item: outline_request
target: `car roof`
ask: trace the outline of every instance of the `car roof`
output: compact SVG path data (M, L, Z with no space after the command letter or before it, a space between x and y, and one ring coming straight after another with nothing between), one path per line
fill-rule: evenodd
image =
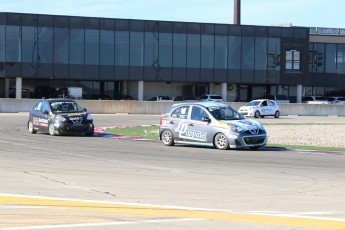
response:
M42 99L38 101L46 101L50 103L51 102L74 102L74 100L70 99L59 98L56 98L52 99Z
M215 102L188 102L186 103L179 103L173 104L172 108L173 107L174 107L182 105L197 105L202 106L208 108L208 107L221 106L229 106L223 103Z

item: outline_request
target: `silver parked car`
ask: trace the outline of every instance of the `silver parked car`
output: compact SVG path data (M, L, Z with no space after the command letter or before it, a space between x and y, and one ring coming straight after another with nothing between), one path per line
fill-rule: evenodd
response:
M173 105L167 114L161 119L159 133L159 137L165 146L166 145L171 146L175 144L193 144L207 146L214 146L219 149L238 148L248 147L254 149L256 149L265 145L267 141L267 134L262 124L257 121L246 118L231 107L222 103L212 102L197 102L193 103L182 103Z

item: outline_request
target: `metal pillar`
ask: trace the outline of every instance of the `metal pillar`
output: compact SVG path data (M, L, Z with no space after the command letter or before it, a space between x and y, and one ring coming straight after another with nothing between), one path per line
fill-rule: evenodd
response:
M21 77L17 77L16 80L16 99L21 99L22 97L22 79Z
M144 81L138 81L138 101L143 101L144 87Z
M227 99L227 83L222 83L221 86L221 95L226 103Z
M301 85L297 85L296 100L297 103L302 103L302 96L303 86Z

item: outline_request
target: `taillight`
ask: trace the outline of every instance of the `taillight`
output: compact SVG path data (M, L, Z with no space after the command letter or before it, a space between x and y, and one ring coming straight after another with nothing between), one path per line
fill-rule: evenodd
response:
M162 125L162 116L160 119L160 125Z

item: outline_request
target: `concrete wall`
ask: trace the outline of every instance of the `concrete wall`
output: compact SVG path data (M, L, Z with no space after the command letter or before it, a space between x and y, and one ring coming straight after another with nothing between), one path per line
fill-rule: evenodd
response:
M87 109L90 113L99 114L125 113L140 114L164 114L170 107L172 105L179 102L161 102L141 101L143 102L136 101L94 100L76 100L82 107ZM289 104L280 104L281 115L284 116L289 115L312 116L345 116L345 104L341 105L323 104L305 104L291 103ZM32 109L37 99L22 99L0 98L0 113L5 113L28 112ZM227 102L227 104L236 109L247 103L235 102Z

